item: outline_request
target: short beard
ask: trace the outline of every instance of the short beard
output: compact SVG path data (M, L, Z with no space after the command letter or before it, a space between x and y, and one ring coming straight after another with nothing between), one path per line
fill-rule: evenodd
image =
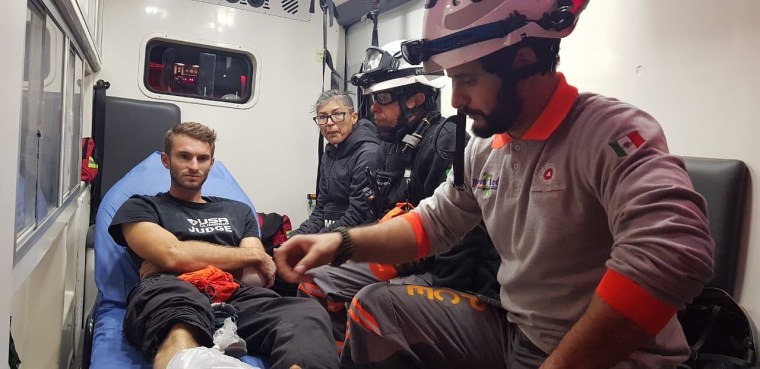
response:
M176 187L183 190L196 191L202 189L203 184L205 183L205 179L196 185L186 185L181 182L180 177L181 179L181 174L175 174L170 171L170 175L172 186Z
M483 124L472 124L472 130L473 134L481 138L488 138L496 134L508 132L514 125L518 117L522 110L522 101L519 96L515 83L510 83L506 86L503 85L497 100L497 108L492 114L486 115L483 111L470 110L463 107L463 111L470 116L477 115L483 117Z
M182 182L172 180L174 186L183 190L195 191L198 190L202 189L203 183L199 183L196 185L187 185L180 183Z
M398 133L406 126L410 123L404 121L403 114L399 114L399 116L397 117L395 126L391 127L382 126L375 123L378 134L378 136L382 141L394 143L401 140L403 138L398 137Z

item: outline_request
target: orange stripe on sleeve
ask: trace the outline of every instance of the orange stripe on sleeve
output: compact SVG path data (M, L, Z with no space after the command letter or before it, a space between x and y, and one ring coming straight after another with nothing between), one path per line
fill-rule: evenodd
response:
M677 309L663 302L652 295L631 279L609 268L597 288L595 293L616 310L646 330L650 335L655 336L670 320L677 311Z
M417 254L416 259L420 259L429 255L431 250L431 244L427 234L423 226L420 216L415 212L410 212L400 216L404 219L411 225L415 236L417 248Z

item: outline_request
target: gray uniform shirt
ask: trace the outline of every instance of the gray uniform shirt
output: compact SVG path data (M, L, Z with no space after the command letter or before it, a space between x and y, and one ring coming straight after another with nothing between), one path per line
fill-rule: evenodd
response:
M501 286L500 299L511 320L543 351L550 353L587 308L598 284L608 268L632 280L657 300L679 309L696 296L712 275L714 245L709 235L704 199L694 191L681 158L670 154L661 127L650 115L628 104L595 94L579 94L562 79L545 111L521 139L511 139L505 134L486 139L473 138L465 151L465 174L470 186L462 192L455 190L450 178L416 209L432 246L431 255L445 252L482 218L501 257L498 279ZM635 362L654 364L652 357L670 357L674 362L685 360L688 350L681 327L674 316L652 341L630 358Z

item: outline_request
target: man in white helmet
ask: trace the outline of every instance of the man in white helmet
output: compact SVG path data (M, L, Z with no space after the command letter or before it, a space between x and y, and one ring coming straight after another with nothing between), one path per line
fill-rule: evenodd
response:
M353 76L352 83L362 88L363 94L372 96L371 112L382 143L377 156L377 171L367 172L371 183L366 190L369 207L378 219L389 219L414 207L423 199L432 195L434 190L444 181L452 164L455 147L455 125L443 118L437 108L438 91L448 80L443 73L424 73L421 65L411 65L401 57L401 41L394 41L380 48L368 47L361 72ZM337 267L325 266L311 270L299 286L299 295L316 299L327 309L333 324L333 334L340 352L344 345L347 317L346 306L361 288L376 282L389 280L395 284L416 284L426 286L445 287L461 291L468 291L494 299L498 298L499 288L496 276L500 260L483 225L478 225L452 250L441 255L395 265L386 265L375 263L348 263Z
M499 273L501 309L483 306L469 296L416 287L371 285L356 296L349 312L359 318L350 321L349 338L341 360L345 367L535 368L673 368L687 360L690 351L675 313L698 294L712 275L714 245L709 235L704 199L694 191L681 158L670 154L661 127L651 116L633 106L592 93L580 93L555 71L560 39L570 33L586 1L556 0L427 1L422 40L404 44L402 49L409 62L422 61L427 71L445 69L453 83L452 104L473 118L473 131L478 137L470 141L465 154L465 177L470 181L466 189L458 192L448 180L410 214L378 225L310 238L294 238L277 251L276 260L281 276L295 280L316 265L354 260L396 263L446 251L472 226L483 220L502 259ZM395 299L403 295L419 295L419 302ZM392 316L395 324L380 324Z

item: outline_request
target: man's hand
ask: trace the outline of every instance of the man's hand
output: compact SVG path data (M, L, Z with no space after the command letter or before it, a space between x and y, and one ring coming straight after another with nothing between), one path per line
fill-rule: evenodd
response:
M141 267L139 271L139 275L141 280L153 274L160 273L158 272L163 272L164 270L156 264L147 260L144 260L141 265Z
M253 256L254 262L246 266L241 269L241 282L250 286L257 286L269 288L274 284L275 278L274 278L276 270L274 262L271 257L267 254L263 245L258 237L246 237L240 241L239 247L253 250Z
M251 248L255 253L258 261L254 263L250 266L243 269L243 278L245 279L246 274L258 272L262 279L262 287L269 288L274 285L276 268L274 261L262 248Z
M297 235L290 239L274 250L274 259L280 276L287 281L294 283L300 281L306 271L319 266L327 264L333 260L341 242L341 235L338 233L328 233L317 235Z

